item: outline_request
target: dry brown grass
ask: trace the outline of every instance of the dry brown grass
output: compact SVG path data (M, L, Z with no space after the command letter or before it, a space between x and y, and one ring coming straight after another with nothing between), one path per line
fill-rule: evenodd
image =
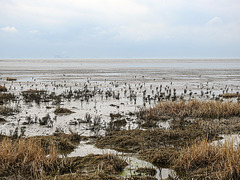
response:
M53 143L57 148L57 151L61 154L66 154L72 152L77 145L79 145L81 138L81 136L75 133L68 134L60 133L54 133L53 135L45 136L38 136L30 137L31 140L40 142L41 145L47 152Z
M231 102L226 102L222 103L222 102L193 100L188 102L183 101L179 102L161 102L154 107L144 111L142 114L142 118L147 119L152 119L156 120L160 119L161 116L182 117L206 118L225 118L235 116L240 116L240 105L239 103Z
M221 146L214 145L205 140L197 142L191 146L184 149L179 152L178 158L174 161L174 165L176 169L183 171L187 174L192 177L204 178L208 177L211 179L240 179L240 147L234 149L234 145L233 141L227 141Z
M51 146L49 153L46 153L41 146L39 142L31 140L21 139L14 141L8 138L4 138L0 144L0 176L22 175L35 178L44 177L46 173L53 170L57 161L57 152L55 146Z

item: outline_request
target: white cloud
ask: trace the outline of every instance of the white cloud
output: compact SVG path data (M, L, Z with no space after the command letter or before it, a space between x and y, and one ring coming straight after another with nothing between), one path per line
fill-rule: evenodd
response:
M221 25L223 22L221 18L219 17L215 17L213 18L206 23L208 25Z
M150 23L140 22L136 22L136 23L124 25L117 27L113 30L119 35L115 36L116 39L123 39L137 41L145 41L150 40L156 38L161 38L165 35L163 35L166 29L165 25L160 23Z
M14 27L7 26L0 29L5 32L14 33L15 33L19 31Z
M60 42L64 47L68 43L77 46L84 42L84 47L92 47L93 44L101 46L101 43L127 43L135 45L140 44L149 44L180 43L182 44L191 42L195 43L204 42L204 44L210 42L215 45L235 42L240 43L240 5L239 0L196 0L192 1L186 0L49 0L16 0L1 1L0 12L0 27L0 31L11 32L19 31L14 27L3 27L7 24L15 25L21 32L21 36L17 37L23 41L28 38L38 44L37 40L43 40L46 44ZM2 37L7 35L3 33Z
M40 32L37 30L32 30L28 32L32 33L30 34L35 34Z

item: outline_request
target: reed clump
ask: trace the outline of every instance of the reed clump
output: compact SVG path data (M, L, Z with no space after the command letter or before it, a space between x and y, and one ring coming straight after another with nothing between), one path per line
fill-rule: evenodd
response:
M207 177L215 179L240 179L240 148L238 145L237 149L234 145L234 141L226 140L223 145L218 145L210 144L206 139L200 142L196 142L192 145L180 151L178 156L173 162L175 168L185 173L187 177L196 178L203 178Z
M231 102L209 101L205 101L194 100L187 102L183 101L177 102L161 102L154 107L146 110L141 110L144 111L140 113L142 118L147 120L150 119L156 120L161 119L162 116L180 117L184 117L205 118L226 118L234 116L240 116L240 104L236 102Z
M15 175L21 175L25 177L39 178L44 176L48 173L55 170L56 165L58 161L56 148L52 145L48 153L43 149L38 141L28 140L23 138L13 141L9 138L4 138L0 144L0 177Z

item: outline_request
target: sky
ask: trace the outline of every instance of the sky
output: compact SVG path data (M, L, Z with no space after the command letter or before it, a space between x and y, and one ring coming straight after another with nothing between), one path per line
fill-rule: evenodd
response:
M0 58L240 58L240 0L20 0L0 0Z

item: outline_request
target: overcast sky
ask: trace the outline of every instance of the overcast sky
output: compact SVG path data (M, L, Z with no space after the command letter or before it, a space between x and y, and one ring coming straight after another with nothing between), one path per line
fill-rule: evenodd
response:
M0 58L98 58L228 58L240 58L240 0L0 0Z

